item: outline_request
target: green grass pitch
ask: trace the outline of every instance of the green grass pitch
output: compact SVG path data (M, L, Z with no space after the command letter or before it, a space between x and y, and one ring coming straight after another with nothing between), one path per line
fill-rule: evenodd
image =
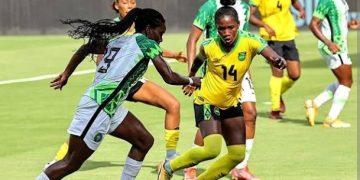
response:
M303 103L306 98L314 97L335 79L320 56L317 50L316 39L308 32L301 32L296 41L300 53L302 65L302 76L294 86L284 96L287 107L287 111L282 121L276 122L266 118L269 108L269 90L268 83L270 76L270 71L268 66L261 57L256 57L251 67L252 75L256 90L258 115L255 142L249 164L251 171L262 179L320 179L356 179L357 157L357 91L356 64L358 59L356 39L358 34L352 31L349 36L349 49L354 65L353 72L354 82L349 101L341 115L341 119L350 122L352 127L348 129L325 129L321 124L327 113L331 103L327 103L320 111L315 127L310 127L306 124ZM0 109L0 179L34 179L41 171L45 163L51 160L60 146L68 137L66 130L72 118L76 106L82 94L93 78L93 74L72 77L69 81L67 86L61 91L55 91L48 87L50 80L0 85L1 104ZM0 38L0 80L17 79L61 72L72 54L82 42L73 40L63 36L8 36ZM80 170L65 179L119 179L126 156L130 146L126 142L107 136L96 153L84 164ZM142 121L155 138L155 144L146 157L143 167L139 174L138 179L156 179L155 166L164 158L165 150L163 137L164 117L164 110L137 103L126 103L127 107ZM180 87L166 85L153 67L150 67L145 77L158 83L176 96L181 103L181 133L178 149L180 153L191 147L195 130L193 117L192 98L183 96ZM186 34L167 34L164 39L162 47L172 50L185 50ZM172 63L171 67L175 70L185 74L187 65L179 63ZM95 64L88 58L77 70L93 69ZM204 170L211 161L199 165L199 170ZM174 179L182 179L182 171L175 174ZM227 150L223 146L223 153Z

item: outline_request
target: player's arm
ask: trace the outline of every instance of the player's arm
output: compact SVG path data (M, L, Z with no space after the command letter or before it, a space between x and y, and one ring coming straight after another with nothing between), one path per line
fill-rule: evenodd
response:
M61 90L63 86L65 86L68 80L68 79L75 70L80 63L90 54L103 54L105 50L107 42L103 41L93 41L88 43L81 46L74 54L71 58L63 73L62 73L52 81L51 82L50 87L52 87L55 89L59 89Z
M195 75L200 67L201 67L204 62L206 58L205 51L204 52L204 47L202 46L200 46L200 50L198 54L194 59L194 61L190 69L189 73L189 77L191 77L195 76Z
M291 3L292 1L292 6L299 12L299 16L301 19L305 19L305 11L302 6L300 2L297 0L292 0Z
M175 85L187 85L200 86L201 82L200 83L200 78L196 77L185 77L173 71L172 70L170 67L162 57L163 56L159 55L152 59L152 61L155 67L162 77L164 81L168 84Z
M177 61L185 63L186 61L187 63L187 58L184 54L183 56L183 52L179 51L181 52L174 52L169 50L165 50L164 48L162 56L166 58L176 59Z
M340 50L340 47L329 39L325 37L320 28L320 27L322 20L315 16L313 16L311 21L309 25L309 27L313 34L321 41L326 45L327 45L330 51L335 54L336 53Z
M280 56L273 50L268 46L266 46L260 53L272 66L276 68L281 69L281 70L286 68L286 60Z
M251 14L250 15L250 22L251 24L260 28L264 28L267 32L268 33L270 38L274 36L275 38L276 34L275 31L268 25L260 19L255 15L258 10L258 7L254 5L251 5L250 10Z
M193 64L196 54L196 47L197 43L203 32L203 30L194 25L192 25L190 34L189 35L187 42L187 50L188 68L189 73Z

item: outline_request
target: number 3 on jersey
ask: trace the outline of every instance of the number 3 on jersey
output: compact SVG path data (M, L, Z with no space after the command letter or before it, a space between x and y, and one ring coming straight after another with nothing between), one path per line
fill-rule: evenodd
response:
M113 61L120 50L120 48L114 48L116 47L112 48L108 51L109 50L106 50L104 58L104 62L106 65L107 66L103 66L99 68L98 72L101 73L106 73L108 68L109 68L112 61Z
M229 71L227 67L228 66L222 65L221 66L222 70L223 68L223 79L226 80L227 80L228 75L231 76L233 76L233 80L236 81L237 81L237 70L234 69L235 66L233 65L231 65Z

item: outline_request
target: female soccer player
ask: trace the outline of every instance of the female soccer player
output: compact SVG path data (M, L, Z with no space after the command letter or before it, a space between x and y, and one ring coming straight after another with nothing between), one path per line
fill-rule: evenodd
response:
M94 81L85 92L81 99L72 122L68 130L70 135L69 142L69 151L63 159L51 165L36 178L40 180L49 179L61 179L67 175L79 169L83 163L98 147L106 134L110 134L115 137L125 140L132 144L126 161L121 179L135 179L141 167L142 162L154 141L152 136L135 116L127 110L121 106L130 93L131 89L144 74L148 66L150 59L160 74L167 83L175 85L184 85L193 84L200 87L200 78L194 77L191 78L185 77L173 72L161 56L161 50L158 44L162 41L162 36L166 31L165 20L161 14L155 10L151 9L139 9L137 8L132 10L118 23L103 21L92 23L82 20L67 21L66 23L73 25L79 24L77 28L69 33L76 38L89 38L88 47L90 52L98 54L105 52L105 56L97 68ZM69 77L76 68L79 62L71 60L63 73L50 85L56 89L62 88L66 83ZM121 36L112 40L108 43L101 42L99 39L106 39L113 35L124 33L135 21L135 35Z
M196 44L205 30L206 38L214 38L218 35L214 17L216 10L224 6L231 6L238 12L240 24L239 29L248 32L250 15L250 7L244 0L207 0L200 8L195 17L187 43L188 67L189 72L196 55ZM247 162L250 157L252 147L254 140L256 115L257 117L256 108L256 97L254 87L249 73L246 73L241 84L242 88L242 95L240 98L242 108L244 115L244 119L246 126L246 153L244 161L239 164L231 173L234 179L241 178L253 179L256 177L250 173L247 166ZM184 179L194 179L196 176L196 166L184 169ZM201 146L203 143L201 135L199 130L197 130L194 146ZM201 76L204 76L206 69L206 64L205 62L201 70ZM196 98L197 92L194 93L194 98Z
M245 125L241 106L238 100L239 94L241 95L241 82L250 65L253 58L256 54L260 54L266 58L273 66L281 69L285 68L286 61L275 53L272 49L267 46L265 41L259 37L250 33L243 31L239 31L239 22L238 15L235 9L231 7L222 7L215 12L215 22L217 26L219 36L208 40L202 43L200 47L200 52L195 59L191 69L190 77L194 75L206 59L208 64L208 69L203 79L201 87L195 100L194 105L196 124L199 128L204 139L204 145L201 147L194 147L174 159L165 161L159 173L158 178L162 180L171 178L173 172L180 169L195 165L203 161L215 158L219 155L221 150L222 136L224 137L228 149L228 153L220 158L209 166L206 171L199 175L197 179L200 180L217 179L228 174L234 167L244 159L245 151Z
M262 20L254 19L254 22L251 18L252 23L260 28L260 33L261 37L268 41L269 46L278 54L286 59L287 63L287 76L283 75L283 70L272 67L272 76L269 83L270 87L270 92L272 107L268 118L275 119L282 119L281 113L285 113L285 105L282 96L295 82L300 76L300 63L298 51L294 41L297 31L294 19L290 11L292 5L299 13L299 18L305 18L305 12L298 0L250 0L251 12L253 15L258 9Z
M326 61L328 66L331 70L337 79L337 82L334 82L328 86L326 90L319 95L313 100L308 100L304 103L307 110L307 117L310 125L314 126L317 113L317 108L329 100L333 98L333 102L328 115L323 122L325 127L342 128L349 128L351 125L338 119L339 116L345 104L348 99L353 81L352 78L352 63L350 57L348 56L347 39L348 27L354 25L354 23L348 23L347 20L349 8L345 0L320 0L313 14L313 17L309 26L314 35L319 39L318 48L321 54Z
M141 78L132 89L129 95L127 100L131 101L140 102L158 107L159 107L165 110L165 136L166 158L171 159L176 155L176 149L179 136L180 110L180 104L178 100L170 93L160 86L144 78ZM112 6L115 11L119 16L113 20L116 22L118 22L125 17L127 13L136 7L136 0L114 0ZM168 58L172 58L177 60L181 62L186 62L187 58L181 54L183 52L173 52L168 50L164 50L162 56ZM68 143L64 143L60 148L56 154L54 161L50 162L49 164L61 159L66 155L68 148ZM88 52L86 47L81 47L77 53L73 58L79 58L78 61L82 61L90 52ZM126 32L125 34L133 34L135 31L133 24ZM103 55L98 55L96 64L99 64L102 59Z

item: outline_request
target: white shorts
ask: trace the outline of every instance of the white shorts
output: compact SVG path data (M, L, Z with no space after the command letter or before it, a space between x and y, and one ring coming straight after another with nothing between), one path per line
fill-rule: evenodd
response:
M124 119L128 112L129 111L121 106L119 106L115 114L112 118L102 110L100 112L96 118L93 122L89 122L91 118L99 106L94 100L89 97L84 95L81 99L76 109L75 115L68 129L69 134L82 137L87 146L91 149L95 151L99 146L105 135L110 133L114 131L121 123ZM87 125L90 128L86 129Z
M239 98L240 103L247 102L256 102L256 97L254 87L252 81L250 77L249 72L246 72L243 78L242 83L242 94L240 100Z
M336 69L340 66L344 64L349 65L353 64L352 63L350 58L347 53L339 53L341 54L327 55L322 54L322 55L325 59L327 64L330 69Z

